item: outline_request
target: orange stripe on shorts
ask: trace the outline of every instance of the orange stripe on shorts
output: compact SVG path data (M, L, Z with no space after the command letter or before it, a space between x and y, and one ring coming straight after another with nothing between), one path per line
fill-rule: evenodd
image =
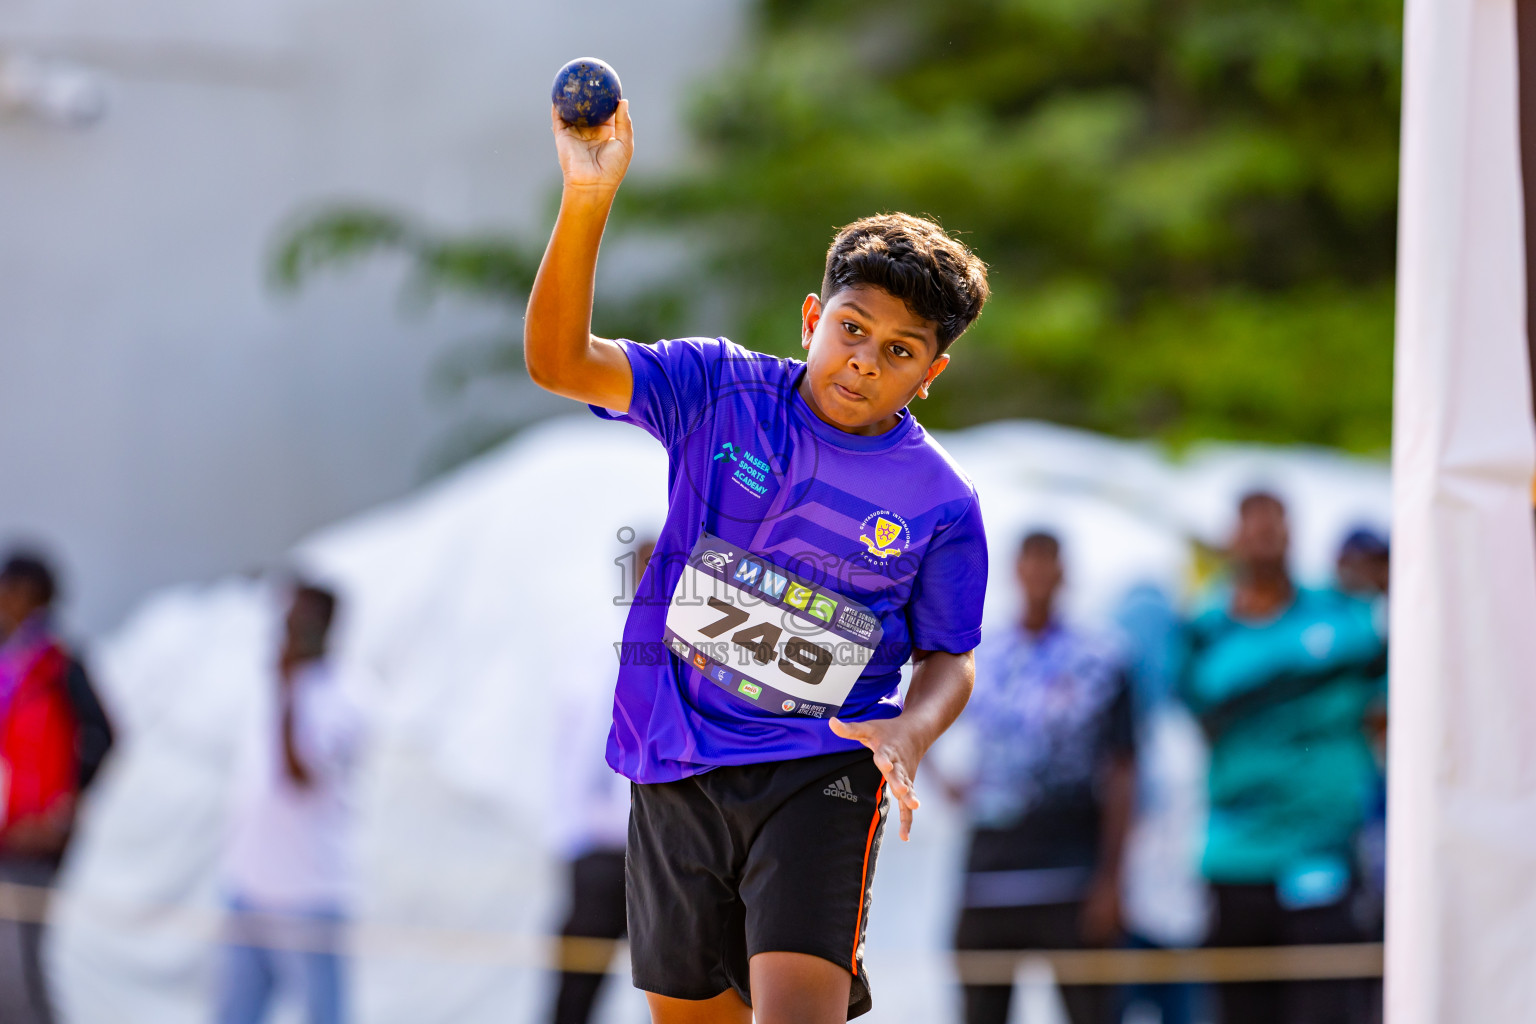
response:
M854 943L850 959L852 975L856 977L858 970L857 952L862 930L862 915L868 890L869 859L876 830L881 814L881 803L886 781L882 778L875 797L876 809L869 827L861 874L860 901L855 927Z

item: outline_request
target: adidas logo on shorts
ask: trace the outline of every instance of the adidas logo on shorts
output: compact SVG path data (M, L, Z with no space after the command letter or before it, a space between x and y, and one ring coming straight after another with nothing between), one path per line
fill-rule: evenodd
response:
M858 798L852 790L848 777L844 776L827 787L823 791L824 795L834 796L853 802L858 802Z

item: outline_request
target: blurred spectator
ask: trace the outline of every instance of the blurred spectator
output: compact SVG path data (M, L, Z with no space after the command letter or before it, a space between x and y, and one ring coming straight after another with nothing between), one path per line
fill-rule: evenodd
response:
M1353 849L1373 793L1375 770L1362 716L1378 692L1386 652L1369 604L1334 590L1308 590L1293 583L1287 565L1289 534L1284 504L1273 494L1258 491L1243 497L1231 550L1233 580L1188 626L1189 653L1180 689L1204 729L1210 748L1208 788L1210 805L1203 870L1213 887L1217 913L1208 946L1270 946L1361 941L1365 937L1352 911ZM1353 981L1229 984L1216 987L1225 1024L1341 1024L1369 1019L1369 986Z
M1389 590L1390 574L1390 548L1386 538L1370 527L1361 526L1352 530L1342 542L1336 560L1338 588L1347 593L1366 598L1385 597Z
M959 950L1072 948L1113 944L1120 936L1120 866L1132 808L1135 775L1132 715L1126 676L1110 645L1060 621L1055 602L1064 577L1058 539L1037 531L1024 539L1015 568L1025 599L1024 621L987 649L978 663L976 688L966 715L977 738L975 776L962 793L973 825L956 940ZM966 1024L1006 1024L1012 997L1012 985L966 985L964 995ZM1105 1024L1115 1003L1115 992L1102 986L1062 986L1061 993L1071 1024Z
M51 885L70 837L78 794L96 773L111 743L111 731L83 667L56 637L51 616L57 590L55 574L43 557L21 552L11 554L0 569L0 763L5 817L0 825L0 882L35 887ZM40 962L42 922L6 920L0 923L0 1022L23 1024L51 1021L50 1002ZM41 905L35 900L22 900L23 907Z
M557 747L558 806L554 811L559 827L558 843L569 875L569 907L560 935L567 939L618 940L626 935L625 855L630 807L630 783L606 764L605 751L610 724L617 663L610 649L594 662L592 686L571 685L562 690L561 741ZM562 971L551 1017L554 1024L587 1024L604 981L609 956L594 951L603 947L569 942L563 946L566 965L582 969ZM655 545L649 538L637 547L633 562L620 558L620 565L635 577L623 588L626 595L637 594Z
M1357 861L1360 883L1356 901L1357 918L1369 936L1379 941L1384 938L1384 923L1386 871L1386 734L1387 730L1386 677L1383 673L1378 696L1365 713L1365 727L1375 760L1376 771L1371 802L1357 842ZM1336 561L1337 584L1340 590L1371 601L1375 604L1378 627L1385 633L1390 575L1390 546L1386 537L1370 527L1362 526L1351 530L1341 544ZM1373 1020L1380 1020L1381 982L1372 981Z
M1118 604L1114 618L1124 645L1137 739L1137 787L1134 818L1122 872L1123 902L1128 943L1133 948L1185 948L1201 944L1209 916L1206 887L1198 872L1199 825L1203 820L1205 770L1203 742L1198 728L1175 694L1183 652L1181 619L1168 593L1149 582L1132 586ZM1192 984L1136 984L1123 987L1124 1007L1155 1010L1159 1024L1190 1024L1206 1002L1204 989Z
M363 733L360 710L327 657L328 638L337 603L331 591L302 582L293 589L274 681L276 696L272 716L243 760L225 868L231 917L220 977L217 1008L218 1024L254 1024L265 1019L275 996L284 991L300 998L309 1024L338 1024L346 1018L344 965L340 948L350 891L351 783Z

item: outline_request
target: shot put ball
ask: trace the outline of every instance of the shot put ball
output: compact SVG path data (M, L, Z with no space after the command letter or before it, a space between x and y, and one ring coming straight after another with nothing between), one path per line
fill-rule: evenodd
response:
M562 67L555 77L552 89L552 100L560 117L566 124L576 127L589 127L603 124L612 117L622 96L621 83L615 71L602 60L588 57L573 60Z

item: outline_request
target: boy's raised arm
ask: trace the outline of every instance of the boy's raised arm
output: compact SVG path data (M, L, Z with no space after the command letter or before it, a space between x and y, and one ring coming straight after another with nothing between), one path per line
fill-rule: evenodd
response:
M531 291L525 319L525 361L531 380L551 392L618 412L628 412L634 381L628 360L616 342L591 336L595 267L606 220L634 149L628 101L621 100L615 116L600 127L578 128L565 124L551 107L552 124L563 177L562 199L556 224Z

